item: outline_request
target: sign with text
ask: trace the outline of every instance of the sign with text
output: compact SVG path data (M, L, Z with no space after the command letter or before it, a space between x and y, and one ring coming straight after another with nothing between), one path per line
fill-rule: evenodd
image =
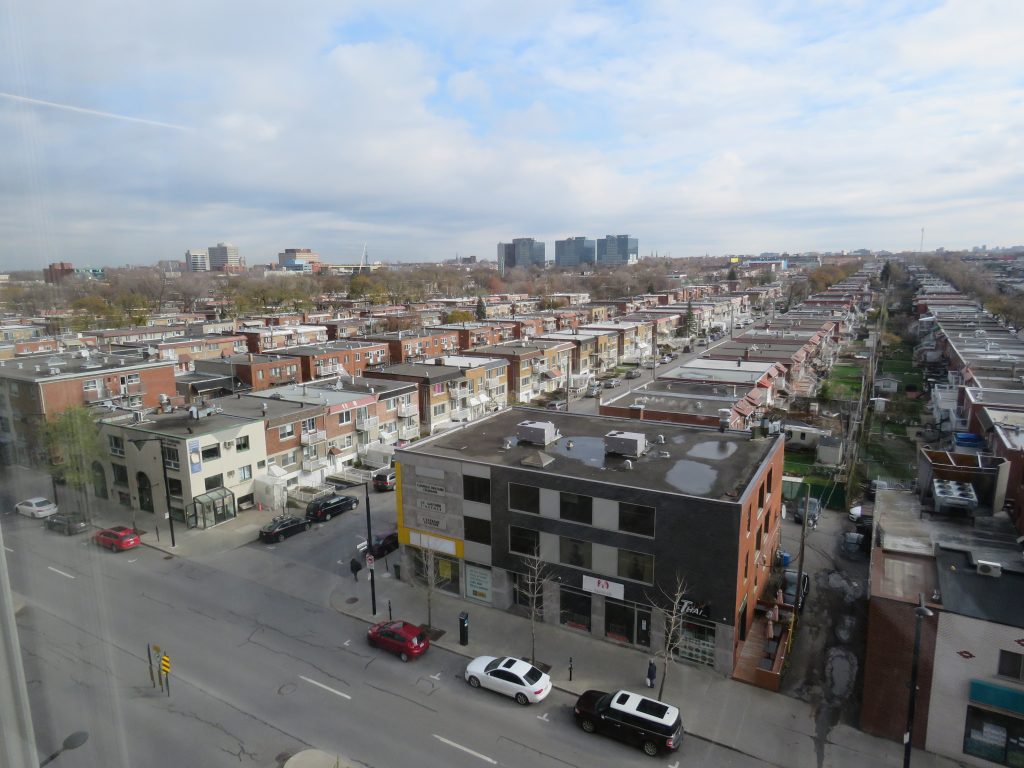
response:
M416 499L416 508L424 512L427 512L436 515L444 515L446 511L445 503L426 499Z
M491 603L491 590L492 586L491 575L491 570L467 563L465 567L466 569L466 583L467 597Z
M418 492L435 496L446 496L446 486L442 483L434 482L417 479L415 483L415 488Z
M202 455L200 449L200 441L196 438L187 440L187 449L189 460L191 473L195 474L202 471Z
M624 598L624 588L623 584L588 576L582 576L582 586L585 591L608 596L621 600Z

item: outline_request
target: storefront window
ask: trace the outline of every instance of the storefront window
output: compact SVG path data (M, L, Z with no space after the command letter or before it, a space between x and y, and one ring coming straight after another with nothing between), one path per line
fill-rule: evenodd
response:
M613 640L626 643L634 643L635 616L636 612L633 605L607 596L605 600L605 636Z
M566 626L587 631L591 630L591 594L563 586L560 590L560 623Z
M1024 720L1006 714L998 713L968 705L967 711L963 752L999 764L1016 767L1024 766Z
M675 652L682 658L709 666L714 666L715 658L715 625L711 622L695 619L690 619L682 623L680 641Z

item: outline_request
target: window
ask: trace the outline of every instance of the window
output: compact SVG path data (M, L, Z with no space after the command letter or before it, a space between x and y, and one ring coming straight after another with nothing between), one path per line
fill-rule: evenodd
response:
M514 526L509 526L509 551L515 553L535 556L539 549L539 531Z
M126 486L128 485L128 476L126 467L123 465L112 463L112 467L113 481L115 485Z
M265 375L264 370L260 369L257 372L257 377L259 381L263 381L265 377Z
M562 492L560 495L560 515L561 519L574 521L579 523L592 524L592 498L588 496L584 496L572 493Z
M168 477L168 488L171 498L182 498L183 489L181 479Z
M464 493L464 500L486 504L490 504L490 482L489 478L484 478L467 475L463 477Z
M284 440L295 436L295 423L289 423L279 428L279 439Z
M267 464L266 460L258 460L257 465L257 469L263 469L265 468Z
M214 445L206 447L202 449L202 461L210 461L218 459L221 457L220 444L214 444Z
M98 380L95 379L83 381L83 390L87 392L92 391L98 390Z
M763 510L765 501L765 486L763 485L758 488L758 507L759 513Z
M281 457L281 464L286 466L295 464L298 461L299 451L293 451L283 454Z
M393 411L397 409L397 398L391 398L386 401L386 411Z
M1000 653L998 667L998 676L1007 677L1024 682L1024 655L1010 651L1001 650Z
M560 562L567 565L588 569L591 568L591 543L586 541L579 540L566 537L560 537Z
M352 415L351 411L344 411L339 413L339 424L342 425L346 424L351 423L352 419Z
M315 417L302 420L301 425L301 429L303 433L316 432L316 421Z
M432 393L435 395L440 395L444 394L444 383L439 383L432 386Z
M270 373L272 377L279 377L281 372L281 371L280 367L273 367L270 369Z
M179 452L177 446L170 446L162 445L161 448L162 456L165 466L170 469L177 470L180 466L180 461Z
M491 545L491 525L490 521L466 516L464 519L464 536L465 540L486 545Z
M655 522L655 508L620 502L619 507L619 520L618 527L620 531L647 536L654 536Z
M250 449L250 441L249 436L245 435L237 437L235 443L235 447L237 451L245 451Z
M438 417L444 415L446 411L446 404L439 404L433 406L432 412L434 417Z
M205 488L207 492L223 485L223 474L216 474L205 479Z
M509 509L537 514L539 514L539 488L531 486L527 486L514 483L509 483L508 488L508 501Z
M591 594L563 586L560 590L560 623L570 627L587 631L591 630Z
M651 584L653 580L654 557L651 555L619 549L618 554L618 576L624 578Z
M109 449L111 454L120 457L124 457L125 453L124 445L124 441L121 437L113 435L109 435L108 438Z
M248 480L252 478L252 465L246 465L239 468L239 480Z
M1019 718L968 705L965 726L963 752L1001 765L1016 766L1024 764L1024 726Z

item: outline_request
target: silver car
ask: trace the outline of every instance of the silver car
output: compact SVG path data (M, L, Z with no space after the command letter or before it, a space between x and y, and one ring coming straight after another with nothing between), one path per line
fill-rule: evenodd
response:
M34 518L43 518L48 517L58 512L58 508L57 504L44 497L34 497L18 503L15 507L15 511L23 515Z
M550 677L526 661L510 657L500 657L482 656L474 659L468 664L465 673L465 678L471 687L478 688L483 687L514 698L521 705L541 702L550 692L552 687Z

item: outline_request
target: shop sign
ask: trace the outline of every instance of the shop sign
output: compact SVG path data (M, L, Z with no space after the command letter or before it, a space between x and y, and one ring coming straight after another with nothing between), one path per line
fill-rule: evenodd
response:
M709 618L708 604L698 604L689 600L685 600L680 605L680 611L683 615L704 618Z
M446 526L445 521L439 518L423 515L419 515L419 523L423 526L439 530L446 530Z
M446 488L443 483L439 483L417 480L415 483L415 487L418 492L435 496L446 496Z
M191 474L195 474L202 471L202 458L200 450L200 443L199 439L195 438L187 441L187 452L189 457Z
M467 593L467 597L487 602L491 602L492 575L490 569L466 563Z
M623 584L588 576L582 576L582 586L584 590L594 593L608 596L621 600L624 598L624 588Z
M416 499L416 506L418 510L438 515L442 515L446 513L445 503L424 499Z

